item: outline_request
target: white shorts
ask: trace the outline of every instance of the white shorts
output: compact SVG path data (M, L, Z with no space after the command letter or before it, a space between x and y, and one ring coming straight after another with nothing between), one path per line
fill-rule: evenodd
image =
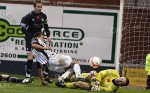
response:
M72 61L72 58L70 56L59 54L52 53L50 57L47 65L49 69L50 70L58 72L64 72L64 68L69 67Z

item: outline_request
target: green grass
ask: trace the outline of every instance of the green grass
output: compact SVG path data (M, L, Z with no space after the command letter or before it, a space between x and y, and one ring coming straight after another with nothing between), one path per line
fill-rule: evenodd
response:
M0 84L0 93L95 93L97 92L93 92L86 90L76 89L60 88L56 87L53 82L53 84L51 84L47 85L49 86L42 86L40 81L38 77L35 77L35 79L33 83L29 84L22 84L8 83L5 81L1 81ZM133 89L123 88L124 87L120 88L119 89L117 92L118 93L150 93L150 91L143 90L137 89ZM11 75L13 76L21 78L25 77L24 76L18 75ZM107 92L100 92L103 93L109 93Z

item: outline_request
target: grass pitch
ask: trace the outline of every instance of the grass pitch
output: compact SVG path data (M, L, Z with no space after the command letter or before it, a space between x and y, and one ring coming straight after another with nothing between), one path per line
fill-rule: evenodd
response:
M0 84L0 93L95 93L97 92L92 92L87 90L75 89L62 88L56 87L54 83L52 84L47 85L49 86L42 86L39 78L37 77L35 77L35 79L33 83L29 84L22 84L8 83L5 81L1 81ZM150 91L137 89L130 89L121 87L117 92L118 93L150 93ZM20 78L24 78L24 76L18 75L10 75L13 76ZM109 92L100 92L103 93L111 93Z

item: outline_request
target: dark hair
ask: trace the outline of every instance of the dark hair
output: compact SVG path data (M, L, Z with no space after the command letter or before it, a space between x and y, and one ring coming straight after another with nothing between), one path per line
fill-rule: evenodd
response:
M38 36L43 35L43 33L41 32L36 32L34 35L34 37L40 37Z
M39 0L35 0L37 1L34 1L33 5L35 8L37 3L43 3Z
M126 77L125 76L126 80L126 84L125 82L124 86L128 86L129 84L129 79Z

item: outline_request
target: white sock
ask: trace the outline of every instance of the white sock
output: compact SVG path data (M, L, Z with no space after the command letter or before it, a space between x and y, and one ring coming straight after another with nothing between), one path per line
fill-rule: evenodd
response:
M73 70L74 69L70 68L61 76L64 80L65 79L70 76L73 72Z
M80 66L79 64L74 64L73 69L76 75L76 76L81 75L81 71Z
M44 74L49 74L45 71L43 71Z
M29 78L30 78L31 75L26 73L26 77Z

